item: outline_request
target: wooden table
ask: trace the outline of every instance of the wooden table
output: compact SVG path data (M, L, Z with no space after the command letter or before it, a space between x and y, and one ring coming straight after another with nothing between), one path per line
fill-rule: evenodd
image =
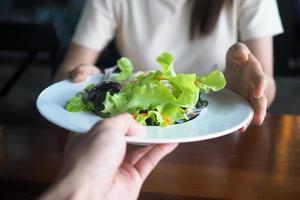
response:
M268 115L263 125L258 127L251 126L245 134L233 133L229 135L210 140L180 145L174 152L163 160L152 173L146 181L139 199L144 200L156 199L171 200L184 199L188 200L213 199L300 199L300 116L280 115L281 116ZM20 112L21 108L6 106L7 109L1 108L0 125L0 199L33 199L46 189L53 180L60 167L61 158L60 147L67 132L43 120L32 106L25 106L25 110L31 110L30 117L27 111Z

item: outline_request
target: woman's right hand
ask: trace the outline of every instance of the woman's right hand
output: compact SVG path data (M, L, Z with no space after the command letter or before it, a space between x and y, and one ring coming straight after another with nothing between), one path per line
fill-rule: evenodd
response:
M69 76L73 82L78 83L83 82L88 77L92 75L100 74L101 73L100 69L93 65L87 64L82 64L78 66L75 69L70 72L70 76Z
M100 70L95 66L92 64L96 63L100 55L100 52L74 43L71 43L65 56L54 78L54 82L61 81L66 79L70 79L74 82L81 82L85 80L88 76L101 73L100 72Z

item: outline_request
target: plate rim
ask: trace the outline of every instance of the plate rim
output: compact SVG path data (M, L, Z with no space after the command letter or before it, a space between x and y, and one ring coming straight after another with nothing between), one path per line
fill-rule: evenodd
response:
M248 101L247 101L242 97L233 91L227 88L222 89L236 96L241 100L250 108L250 111L245 119L240 123L228 129L216 132L211 134L201 135L194 137L172 138L167 138L159 140L155 138L143 138L139 136L125 136L126 142L134 144L153 144L176 143L183 143L194 142L211 139L223 136L232 133L237 130L238 130L250 122L253 117L254 113L253 109L250 105ZM57 120L54 120L48 116L42 111L41 107L41 99L45 94L50 87L54 87L63 82L68 83L73 83L69 80L63 80L50 85L44 89L38 96L36 100L36 106L39 112L45 119L54 124L64 129L72 132L76 134L86 134L85 130L78 131L78 129L64 126L63 123ZM101 74L91 76L85 81L79 84L88 84L93 79L98 77L101 78ZM96 121L98 122L104 119L95 115L100 120Z

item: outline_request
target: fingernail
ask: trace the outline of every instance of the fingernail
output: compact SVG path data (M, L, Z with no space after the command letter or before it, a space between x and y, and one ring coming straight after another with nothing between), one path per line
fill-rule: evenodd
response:
M256 120L256 124L257 126L261 126L262 122L263 124L263 119L262 121L261 117L258 117Z
M256 92L254 94L254 98L256 99L260 99L261 96L260 93Z
M248 57L246 52L242 49L237 49L234 54L234 59L239 62L243 62L247 61Z

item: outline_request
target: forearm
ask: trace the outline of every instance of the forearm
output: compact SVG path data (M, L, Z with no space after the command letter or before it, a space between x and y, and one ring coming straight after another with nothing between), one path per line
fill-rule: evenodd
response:
M73 173L71 173L62 178L61 178L40 197L39 200L58 200L56 199L65 200L70 200L68 199L77 200L90 200L103 199L102 185L104 184L100 183L93 183L89 180L88 180L81 175L77 175Z
M59 199L64 200L71 199L76 200L83 199L84 196L86 196L86 190L84 187L80 187L73 182L71 182L67 179L64 179L60 180L56 183L43 194L39 199L40 200L50 200Z
M78 66L82 64L89 64L94 65L99 57L100 53L94 50L75 44L71 44L64 58L64 59L57 72L54 79L57 81L69 78L68 76L70 72L76 68Z

